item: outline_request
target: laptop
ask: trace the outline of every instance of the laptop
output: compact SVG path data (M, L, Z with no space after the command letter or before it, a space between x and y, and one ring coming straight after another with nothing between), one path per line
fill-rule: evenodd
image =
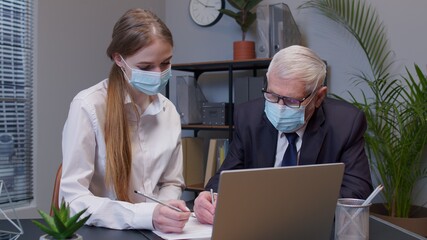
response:
M327 239L331 239L332 229L336 204L339 195L344 169L344 163L307 165L279 168L264 168L222 171L219 184L216 210L212 233L212 240L243 239Z

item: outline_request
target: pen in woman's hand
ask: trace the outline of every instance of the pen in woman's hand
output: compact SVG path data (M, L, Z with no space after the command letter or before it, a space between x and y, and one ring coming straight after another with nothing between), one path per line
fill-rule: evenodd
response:
M184 211L178 208L167 203L150 196L147 196L149 195L143 193L136 190L134 190L134 192L147 198L164 206L169 207L169 208L179 212L184 212Z

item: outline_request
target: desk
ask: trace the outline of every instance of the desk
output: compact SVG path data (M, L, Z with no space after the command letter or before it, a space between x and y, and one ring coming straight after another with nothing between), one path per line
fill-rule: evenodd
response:
M84 240L94 239L109 240L115 240L119 239L126 240L143 240L145 239L158 240L162 239L149 230L122 230L124 231L88 226L84 226L78 230L78 233L83 236ZM423 237L400 228L394 225L384 221L376 217L372 216L370 218L370 240L414 240L427 239ZM43 235L42 231L32 223L30 219L21 219L20 221L25 233L19 237L18 240L31 240L38 239L39 236ZM5 220L0 220L0 229L5 229L9 224L9 222ZM9 237L4 238L0 237L0 240L9 239Z
M424 237L397 226L381 219L377 217L371 215L370 218L370 240L413 240L426 239Z
M126 240L131 240L133 239L137 240L151 239L145 237L141 231L135 230L115 230L104 228L87 226L85 225L76 232L81 235L84 240L96 239L105 240L115 240L119 239ZM30 219L21 219L20 222L25 233L19 237L18 240L33 240L37 239L44 234L36 225L34 225ZM5 229L9 230L12 229L8 226L12 225L6 220L0 220L0 229ZM0 240L9 239L9 236L0 237ZM43 223L45 222L41 219L36 219ZM146 231L151 232L152 231Z

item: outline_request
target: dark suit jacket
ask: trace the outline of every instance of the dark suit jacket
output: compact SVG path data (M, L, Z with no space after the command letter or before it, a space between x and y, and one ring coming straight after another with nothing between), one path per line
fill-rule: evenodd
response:
M366 199L372 191L372 185L369 165L365 151L364 133L367 125L364 113L349 103L329 98L325 98L324 102L315 111L306 128L303 138L299 160L300 165L341 162L345 163L345 170L340 193L340 197L344 197ZM234 119L235 131L225 160L218 172L209 181L205 189L218 189L219 175L221 170L256 168L274 167L278 132L267 118L264 112L264 99L261 98L242 104L236 108Z

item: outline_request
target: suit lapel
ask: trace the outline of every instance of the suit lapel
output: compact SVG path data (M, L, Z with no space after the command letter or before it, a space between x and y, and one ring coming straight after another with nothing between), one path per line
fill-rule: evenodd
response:
M325 129L321 127L325 121L325 117L323 111L322 104L315 112L310 120L304 133L303 140L300 153L300 158L299 160L301 165L315 164L317 160L319 154L326 134Z
M257 160L260 167L273 167L275 162L277 143L278 132L266 117L265 112L262 116L263 120L259 130L257 131L262 134L261 135L259 139L261 139L260 146L259 150L260 156L257 156Z

